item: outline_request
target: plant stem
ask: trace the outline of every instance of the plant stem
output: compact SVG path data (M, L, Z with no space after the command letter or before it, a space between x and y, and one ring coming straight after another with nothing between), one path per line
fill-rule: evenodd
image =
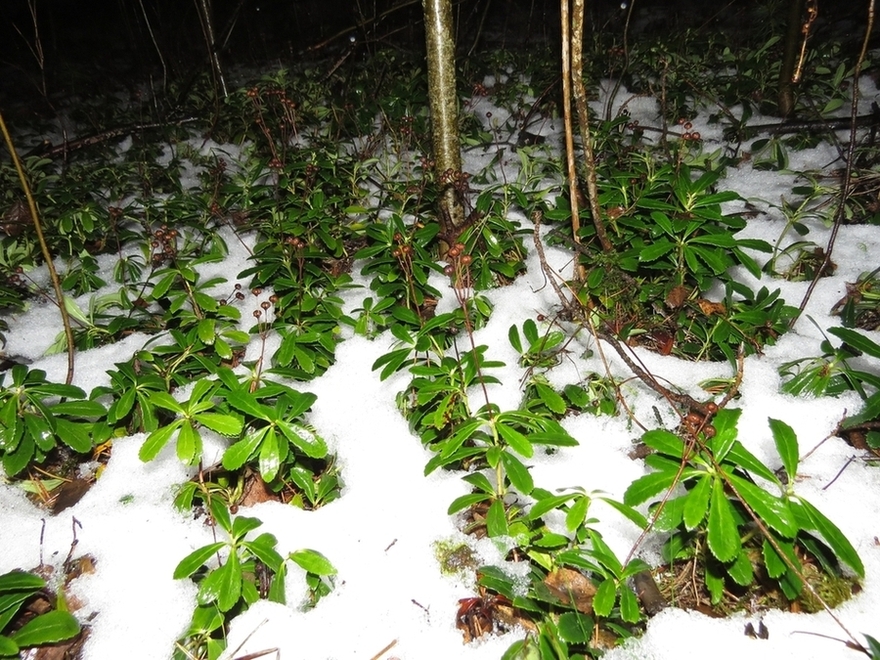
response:
M56 271L53 260L44 236L38 214L35 201L22 166L3 116L0 111L0 127L20 180L21 185L27 200L29 209L41 249L42 254L51 278L61 316L67 343L68 367L65 384L71 384L74 374L74 353L75 349L74 338L60 280Z

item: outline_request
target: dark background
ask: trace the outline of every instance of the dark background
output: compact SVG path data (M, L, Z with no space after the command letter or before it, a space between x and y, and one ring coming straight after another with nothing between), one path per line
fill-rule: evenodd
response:
M5 108L51 97L88 94L104 84L106 89L164 76L183 79L209 67L207 49L195 0L0 0L0 103ZM265 66L267 71L308 59L332 58L350 47L350 37L356 37L357 48L364 54L387 47L418 53L424 48L421 0L211 0L212 14L222 66ZM462 55L480 48L529 48L538 44L555 46L559 35L559 0L454 0L458 48ZM784 22L788 0L635 0L630 39L674 31L723 25L745 38L772 16ZM848 3L820 1L820 24L859 38L864 25L865 4L857 0ZM622 35L625 15L619 0L587 0L588 29ZM35 7L43 57L42 69L37 60L31 7Z

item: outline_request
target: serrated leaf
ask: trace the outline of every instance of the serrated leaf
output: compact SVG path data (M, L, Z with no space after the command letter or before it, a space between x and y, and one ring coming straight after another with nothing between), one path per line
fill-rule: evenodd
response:
M498 422L495 427L500 436L504 439L511 448L522 456L529 458L533 456L534 451L532 445L527 437L522 433L510 426L506 424Z
M187 464L195 464L201 456L201 438L198 432L188 420L184 420L180 426L176 444L177 455L180 461Z
M634 592L626 586L621 586L619 594L621 616L624 621L630 623L637 623L641 618L641 613L638 600Z
M574 531L583 524L591 502L589 497L583 496L579 496L573 503L566 514L566 528L570 531Z
M691 530L695 529L705 518L708 512L709 506L709 500L711 492L713 478L707 474L699 479L689 493L684 498L682 516L686 529Z
M558 393L548 386L541 383L536 383L536 390L540 398L550 411L562 415L567 411L567 406L563 398Z
M237 540L241 539L249 532L256 529L262 525L262 521L257 518L248 516L237 516L232 523L231 536Z
M661 429L654 429L643 434L642 440L646 445L655 450L664 454L678 458L682 457L684 449L684 443L677 435L667 430Z
M725 494L723 484L720 479L713 480L708 523L707 540L710 551L720 561L725 563L734 559L741 549L741 539L736 524L732 507Z
M139 457L141 461L146 462L153 460L167 443L181 424L172 423L153 431L147 438L139 451Z
M215 339L215 319L206 318L199 321L197 328L197 335L200 341L206 345L209 346L213 344Z
M762 544L762 551L765 569L769 577L776 579L783 575L788 569L788 568L782 557L775 550L766 537ZM779 544L779 539L775 540Z
M264 427L247 435L241 440L228 447L224 453L222 459L223 466L228 470L237 470L245 463L256 450L271 427Z
M288 422L278 422L278 428L291 444L292 444L305 454L311 458L324 458L327 454L328 449L324 440L308 428L299 424Z
M633 506L640 504L655 495L671 487L675 482L677 474L675 471L660 471L647 474L631 483L624 493L624 503L628 505Z
M205 412L197 415L196 420L202 425L222 435L229 437L236 436L242 431L243 423L241 419L232 415Z
M269 482L275 479L281 464L281 454L279 446L279 440L273 427L269 427L266 432L260 445L259 460L259 472L264 481Z
M613 579L604 579L598 586L596 592L593 597L593 609L597 616L604 617L609 616L617 598L617 586Z
M728 474L729 478L736 491L761 520L775 531L787 538L794 538L798 529L796 520L787 501L781 497L773 495L752 483L734 474Z
M840 561L845 563L860 577L864 578L865 574L864 566L857 552L850 542L838 527L829 519L811 504L805 500L798 498L798 502L805 512L812 525L812 529L820 533L824 540L832 550Z
M594 623L592 618L580 612L574 611L566 611L559 616L557 627L560 637L566 642L574 644L584 644L588 642L592 635ZM514 656L519 658L524 656Z
M754 573L752 564L748 553L741 551L737 556L733 563L727 567L727 571L731 578L738 584L742 586L748 586L754 581Z
M719 410L712 420L712 424L715 429L715 435L711 440L709 444L715 457L716 461L720 462L724 460L732 448L738 434L737 427L737 423L742 411L738 409L726 409Z

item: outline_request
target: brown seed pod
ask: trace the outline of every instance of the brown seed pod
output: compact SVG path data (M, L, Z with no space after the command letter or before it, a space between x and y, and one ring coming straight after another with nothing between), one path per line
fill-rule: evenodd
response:
M715 436L716 432L715 428L711 425L707 425L702 429L703 433L706 438L711 438Z

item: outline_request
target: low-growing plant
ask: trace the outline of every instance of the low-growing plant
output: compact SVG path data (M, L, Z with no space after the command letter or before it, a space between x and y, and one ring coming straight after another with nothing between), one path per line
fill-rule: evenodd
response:
M57 643L74 637L80 633L80 625L76 618L66 610L63 597L59 592L55 609L35 615L25 615L27 603L37 595L43 593L47 586L44 579L34 574L21 571L13 571L0 576L0 658L21 658L22 654L33 648Z
M215 399L220 382L204 379L196 381L187 401L179 402L166 391L154 391L149 394L149 405L153 408L160 408L174 414L175 418L167 424L159 426L148 435L139 452L140 459L146 462L154 459L176 433L176 454L182 462L192 465L198 462L202 455L202 440L199 427L203 426L226 436L236 436L242 431L243 423L240 416L223 412Z
M78 454L87 454L96 444L106 437L106 408L98 402L88 399L86 393L79 387L47 381L45 371L17 364L10 369L8 383L3 383L8 373L0 373L0 455L6 475L14 476L33 463L41 464L54 449L64 446Z
M785 481L747 450L737 438L737 421L741 411L724 409L682 436L663 429L647 431L641 440L655 452L644 460L654 471L634 481L625 492L624 502L632 506L653 499L660 493L666 494L654 507L654 528L671 534L663 549L663 556L669 563L694 558L702 568L705 585L714 604L719 603L728 587L750 588L763 576L777 584L788 600L803 598L805 566L814 564L819 572L836 576L839 563L845 564L859 577L864 577L864 567L858 554L839 528L807 500L795 492L799 454L797 439L792 429L782 421L770 419L770 427L782 465ZM671 489L680 484L687 491L679 496Z
M313 607L320 598L332 590L332 578L337 571L324 556L313 550L299 550L289 554L286 559L276 550L277 540L272 534L265 532L247 541L248 534L262 525L261 521L252 517L239 516L232 518L225 503L219 498L212 498L209 504L212 520L228 538L196 549L179 562L173 574L175 579L192 578L198 585L197 605L187 635L177 643L175 658L218 658L225 648L225 630L227 622L261 598L284 604L286 599L284 583L287 571L286 560L290 560L306 571L309 594L306 608ZM218 558L216 567L209 567L214 556Z

